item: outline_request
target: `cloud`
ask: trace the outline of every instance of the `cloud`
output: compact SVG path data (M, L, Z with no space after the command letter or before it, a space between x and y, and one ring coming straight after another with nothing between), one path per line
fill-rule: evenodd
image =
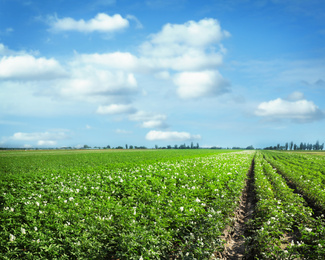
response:
M165 121L167 118L167 116L162 114L158 114L150 113L143 111L138 111L138 112L129 116L129 119L133 121L139 121L141 122L140 127L145 128L167 128L168 126L165 122Z
M179 96L183 99L189 99L203 97L220 95L229 92L229 83L222 76L218 71L203 71L201 72L186 72L180 73L175 75L174 80L174 84L178 87L177 92Z
M220 43L221 40L230 36L229 32L222 30L218 21L214 19L203 19L198 22L190 21L184 24L166 24L159 33L151 35L148 41L144 42L139 48L141 55L141 61L152 69L170 69L178 71L191 71L208 69L213 68L222 64L222 60L225 50ZM216 44L220 44L218 50L216 48Z
M87 21L81 19L77 21L72 18L68 17L60 19L56 17L51 17L50 20L51 29L58 32L61 31L76 31L88 33L97 31L100 32L112 32L116 31L121 30L129 26L128 20L123 18L120 14L116 14L112 16L110 16L104 13L98 13L95 17Z
M220 42L223 39L230 36L230 33L222 29L218 21L214 19L205 18L198 22L192 21L187 22L184 24L167 24L163 27L162 31L156 34L151 35L151 42L158 45L169 44L173 44L177 43L192 46L196 46L203 47L211 44Z
M146 139L150 141L154 141L158 140L165 141L183 141L197 139L201 139L201 136L199 135L191 135L191 134L187 132L167 131L157 131L151 130L153 131L148 132L146 136Z
M300 123L304 123L313 121L321 119L324 117L324 112L319 109L312 101L308 101L304 99L300 100L292 101L284 100L279 98L274 100L273 100L259 104L255 112L255 115L268 119L273 120L280 120L287 119L296 122Z
M51 141L39 140L37 143L37 145L42 146L54 146L58 143L55 141Z
M84 68L74 68L71 74L71 78L58 83L59 92L61 96L68 98L84 100L89 100L91 96L124 96L130 94L134 94L137 90L137 82L133 73L126 73L122 71L111 71L93 68L92 66Z
M292 101L296 101L305 99L304 98L304 94L298 91L296 91L288 95L287 100Z
M125 17L129 20L133 20L136 24L136 29L142 29L143 27L143 26L139 20L133 15L128 15Z
M59 63L59 62L54 59L40 58L35 58L34 56L26 54L27 55L11 56L5 56L1 58L0 63L0 78L10 80L16 79L29 80L46 80L60 78L65 77L66 73Z
M142 110L137 112L136 113L129 116L129 119L133 121L142 121L159 120L166 120L166 115L162 114L157 114L149 112L143 111Z
M133 113L137 110L130 105L120 104L110 104L112 105L104 106L99 106L96 112L96 113L105 115L106 114L111 114L109 115L118 114L123 114L128 113L126 114Z
M165 122L165 121L167 118L167 116L163 114L158 114L142 111L137 111L136 113L129 115L129 120L141 122L140 127L145 128L167 128L168 126Z
M141 127L144 128L166 128L169 126L166 123L161 120L150 120L142 122Z
M69 138L68 131L69 130L52 130L54 131L40 132L31 132L33 133L18 132L14 133L11 137L5 138L5 142L4 143L12 142L16 142L20 143L25 141L34 143L34 145L41 146L53 146L57 145L57 141L67 139ZM28 144L29 147L32 144Z
M60 140L68 138L66 131L53 131L51 132L40 132L30 133L18 132L13 135L10 139L18 141L43 141Z
M104 68L107 69L117 69L127 71L135 71L137 68L139 64L138 63L138 58L130 53L126 52L115 52L111 53L106 53L100 54L96 53L92 54L86 54L78 55L75 59L71 64L74 66L83 66L88 65L86 66L92 65L102 69Z

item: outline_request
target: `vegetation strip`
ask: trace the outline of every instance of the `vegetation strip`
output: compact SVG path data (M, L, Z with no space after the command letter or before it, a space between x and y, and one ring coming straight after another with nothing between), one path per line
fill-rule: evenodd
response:
M69 259L73 258L84 259L187 259L208 259L217 248L222 248L221 234L225 227L233 221L233 213L239 202L240 195L245 185L246 176L254 152L243 152L241 153L227 153L211 156L183 159L179 158L147 163L143 162L138 165L126 165L117 168L105 167L87 167L88 160L79 161L80 167L59 167L52 161L55 170L48 168L41 163L34 167L35 171L23 171L24 167L20 166L18 172L8 172L1 176L0 192L2 200L0 221L1 227L0 236L6 239L0 240L0 251L5 259L24 259L52 258Z
M254 219L251 223L251 227L252 235L247 238L251 253L257 259L322 259L324 253L325 235L324 222L322 218L312 218L312 209L306 206L306 202L302 198L286 185L285 181L269 163L265 160L259 151L256 156L255 165L255 188L257 197L256 214Z

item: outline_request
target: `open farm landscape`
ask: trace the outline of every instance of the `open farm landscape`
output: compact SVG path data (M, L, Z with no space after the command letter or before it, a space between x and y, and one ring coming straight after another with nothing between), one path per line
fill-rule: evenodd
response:
M325 254L325 225L324 221L325 203L325 157L319 155L273 151L243 151L199 149L195 150L143 150L123 151L110 150L58 151L1 151L0 156L0 253L3 259L225 259L237 259L244 256L251 259L321 259Z
M35 0L0 0L0 259L149 260L290 260L325 260L325 0L133 0L71 0L67 1Z

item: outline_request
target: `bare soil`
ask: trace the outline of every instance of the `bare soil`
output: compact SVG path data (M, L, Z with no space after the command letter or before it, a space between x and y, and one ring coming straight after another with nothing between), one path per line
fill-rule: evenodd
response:
M256 203L256 199L253 184L254 186L254 158L253 160L250 169L247 175L246 184L241 197L239 206L235 214L235 222L233 227L228 227L224 232L224 237L222 238L226 240L224 251L223 253L216 253L215 256L217 259L228 260L234 260L253 259L251 255L250 257L247 253L245 242L245 236L248 230L247 223L253 216Z

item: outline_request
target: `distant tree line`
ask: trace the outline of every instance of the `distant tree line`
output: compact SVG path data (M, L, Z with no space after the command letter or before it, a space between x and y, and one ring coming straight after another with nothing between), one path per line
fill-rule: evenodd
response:
M295 144L291 141L290 143L285 143L285 145L282 145L278 144L275 146L271 146L263 148L266 150L323 150L324 148L324 143L320 144L318 140L315 144L308 143L304 143L302 142L298 145L299 144Z

